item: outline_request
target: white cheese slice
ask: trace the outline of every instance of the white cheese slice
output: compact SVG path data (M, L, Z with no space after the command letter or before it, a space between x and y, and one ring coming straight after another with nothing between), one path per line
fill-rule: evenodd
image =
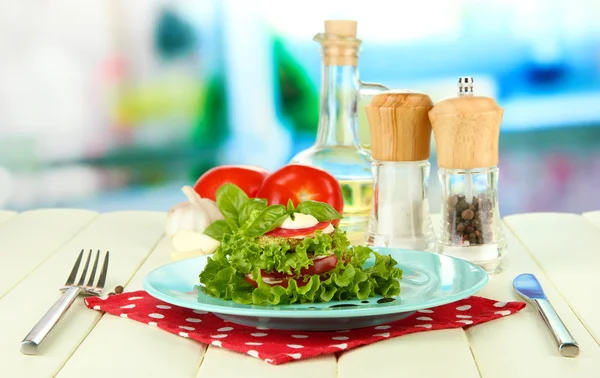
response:
M319 222L314 216L306 214L300 213L294 213L294 221L288 216L281 225L280 228L287 229L299 229L313 227L319 223Z

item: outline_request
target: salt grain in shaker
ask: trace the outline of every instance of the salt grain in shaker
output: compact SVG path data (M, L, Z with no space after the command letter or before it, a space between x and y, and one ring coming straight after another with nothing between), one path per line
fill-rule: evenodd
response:
M433 251L435 238L430 216L427 189L430 167L430 142L432 130L428 114L433 105L431 99L425 94L407 91L387 91L375 96L366 108L371 136L372 167L374 182L374 190L373 205L366 236L367 245L375 246Z
M473 262L491 274L503 271L503 267L506 245L500 220L497 193L498 171L498 143L500 126L504 111L492 98L474 95L473 79L469 77L459 78L459 87L458 96L445 99L436 104L429 113L435 139L442 197L441 224L436 243L436 251Z

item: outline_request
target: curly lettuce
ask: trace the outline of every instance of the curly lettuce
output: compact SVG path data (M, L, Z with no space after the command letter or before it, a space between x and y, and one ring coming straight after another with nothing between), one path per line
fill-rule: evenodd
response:
M328 205L314 202L300 203L296 210L289 203L287 209L281 205L268 206L260 199L249 199L236 185L227 184L217 192L217 204L221 207L226 219L213 223L205 232L222 243L212 256L208 257L206 266L198 276L204 292L208 295L242 304L263 305L326 302L333 300L366 299L378 294L384 297L399 296L402 271L396 267L397 262L390 255L382 255L365 246L351 246L345 232L338 229L330 235L318 230L314 236L305 238L291 246L290 240L283 238L262 237L262 235L278 226L287 215L292 216L294 211L313 212L318 221L339 219L339 214ZM300 276L294 274L314 264L310 257L327 256L334 253L338 261L334 269L320 275ZM263 281L261 271L285 273L295 278L288 281L287 287L267 284ZM251 275L257 287L245 280L246 275ZM372 255L374 259L373 264L365 264ZM298 286L296 280L301 280L304 285Z

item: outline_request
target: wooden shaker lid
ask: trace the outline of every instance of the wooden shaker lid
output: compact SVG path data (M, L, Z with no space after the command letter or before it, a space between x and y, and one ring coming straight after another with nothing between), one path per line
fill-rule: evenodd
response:
M381 161L420 161L429 159L430 153L430 140L432 130L428 114L433 105L431 98L427 94L409 91L386 91L374 96L370 103L366 106L366 110L371 134L371 150L373 159Z
M490 167L498 165L498 148L500 127L503 115L503 110L494 99L488 97L469 95L445 98L437 103L429 112L430 119L436 144L438 164L439 168L456 169L469 169Z

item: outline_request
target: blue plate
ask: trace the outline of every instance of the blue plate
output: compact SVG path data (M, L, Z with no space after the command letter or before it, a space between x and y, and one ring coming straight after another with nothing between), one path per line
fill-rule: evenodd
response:
M403 270L403 276L400 282L401 291L399 296L391 298L372 297L365 301L353 300L322 303L267 306L243 305L205 295L199 283L199 274L206 264L208 256L200 256L167 264L152 271L144 278L143 287L150 295L165 302L182 307L210 312L223 319L235 323L249 326L279 329L311 331L351 329L372 326L392 322L409 316L418 310L430 308L454 302L469 297L484 287L488 280L488 274L478 266L461 259L428 252L390 248L372 248L382 254L390 254L398 262L398 266ZM373 264L374 258L365 263L366 267Z

